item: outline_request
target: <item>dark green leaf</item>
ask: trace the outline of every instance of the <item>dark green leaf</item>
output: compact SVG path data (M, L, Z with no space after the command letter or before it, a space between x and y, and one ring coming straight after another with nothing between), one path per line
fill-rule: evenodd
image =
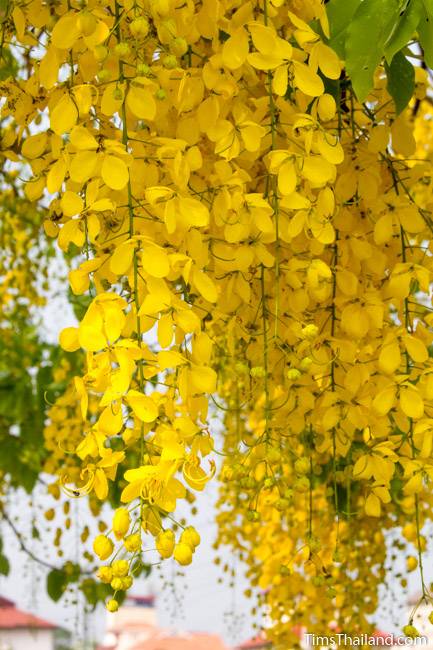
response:
M329 44L337 53L341 58L345 59L345 44L346 32L348 25L352 18L360 3L360 0L330 0L326 7L329 22L330 34Z
M427 15L433 18L433 0L422 0L425 11Z
M411 0L406 8L406 10L402 12L397 23L394 28L386 44L385 51L385 56L389 64L396 53L406 46L416 31L421 18L423 14L423 7L422 0Z
M48 573L47 578L47 590L48 594L52 600L56 602L60 600L66 589L68 582L68 577L64 571L57 569L53 569Z
M433 16L429 15L425 12L420 21L418 25L418 31L419 41L424 53L424 59L428 67L433 68Z
M364 102L373 86L374 71L382 59L385 44L398 18L398 3L394 0L364 0L359 7L348 27L346 38L346 67L352 81L352 85L359 101Z
M6 556L2 555L0 555L0 574L6 576L8 576L10 571L10 565L8 560Z
M412 96L415 85L415 72L412 65L403 54L402 52L398 52L393 58L390 66L387 66L387 89L394 101L397 115L401 113L408 104Z

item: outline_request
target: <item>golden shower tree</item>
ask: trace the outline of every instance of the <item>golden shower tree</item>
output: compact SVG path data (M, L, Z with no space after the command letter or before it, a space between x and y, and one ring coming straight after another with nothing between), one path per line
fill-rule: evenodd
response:
M89 497L96 511L105 500L117 507L111 528L94 539L94 552L104 564L98 571L112 612L143 566L142 552L156 547L162 559L189 565L201 537L193 526L176 521L177 500L191 501L217 473L221 480L218 544L228 544L242 558L270 621L268 633L278 647L296 647L295 624L324 634L331 620L350 634L368 630L385 574L387 530L398 530L398 547L406 550L408 571L419 571L422 602L432 600L423 569L424 523L433 517L430 482L433 477L432 248L432 144L430 70L433 60L433 7L429 0L145 0L13 0L2 7L2 51L6 67L16 66L2 81L1 150L4 163L3 194L25 208L3 209L2 220L12 233L6 249L16 241L28 211L43 227L44 244L62 252L68 264L72 300L79 304L80 320L60 332L65 384L46 413L42 470L52 476L51 492ZM33 276L41 272L31 258L32 240L19 253ZM224 433L214 435L207 418L219 410ZM404 630L409 637L418 634L410 619Z

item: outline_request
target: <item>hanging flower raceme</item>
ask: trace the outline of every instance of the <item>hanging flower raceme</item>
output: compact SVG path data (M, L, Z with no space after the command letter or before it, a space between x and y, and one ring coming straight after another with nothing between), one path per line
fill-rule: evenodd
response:
M429 485L433 474L431 283L430 117L424 106L427 78L419 68L413 103L395 96L391 65L368 67L360 81L351 62L350 42L344 57L319 0L176 3L173 0L91 0L84 8L74 1L49 9L34 0L26 6L14 5L9 28L13 41L29 53L27 75L1 83L7 101L1 109L8 128L9 157L27 166L25 192L28 198L46 205L44 228L70 262L69 284L80 307L80 322L61 331L60 345L67 353L81 355L82 369L50 410L45 433L49 468L71 497L84 495L116 506L112 527L94 539L94 553L104 564L97 573L114 594L106 604L110 611L118 609L117 593L130 587L144 563L143 552L154 552L157 562L172 559L184 567L193 561L200 533L176 520L178 501L192 502L217 472L215 447L222 453L219 543L229 544L248 566L252 584L262 591L260 603L269 615L269 635L284 647L295 647L294 624L323 635L331 620L342 629L359 633L368 629L385 573L385 537L389 529L402 526L410 571L419 569L424 600L431 598L421 570L426 543L421 525L433 515ZM209 408L224 413L224 432L215 443L210 428ZM361 99L363 77L372 76L369 101Z

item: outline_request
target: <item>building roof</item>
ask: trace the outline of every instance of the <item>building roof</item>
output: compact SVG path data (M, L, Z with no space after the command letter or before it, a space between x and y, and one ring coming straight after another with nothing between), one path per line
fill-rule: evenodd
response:
M236 645L236 650L252 650L262 648L266 648L271 645L271 641L267 639L262 635L259 635L248 640L237 646ZM306 629L299 625L293 626L291 631L299 638L301 639Z
M29 613L17 609L14 603L6 598L0 597L0 630L10 629L23 629L27 628L34 629L55 629L56 626L44 620Z
M155 595L142 596L128 595L126 601L125 605L134 605L140 607L155 607Z
M213 635L197 633L161 636L157 638L150 639L139 643L130 650L228 650L220 637Z
M237 646L236 645L236 650L251 650L260 648L264 648L270 645L270 641L262 636L256 636L248 640Z
M393 639L394 637L394 635L390 633L383 632L379 630L375 630L372 634L372 638L378 638L389 639Z

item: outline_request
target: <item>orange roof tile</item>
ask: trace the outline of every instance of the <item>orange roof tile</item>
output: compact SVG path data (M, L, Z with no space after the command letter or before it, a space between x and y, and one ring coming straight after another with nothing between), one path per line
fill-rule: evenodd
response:
M194 633L189 634L174 636L163 636L142 642L133 647L131 650L228 650L220 637L213 635Z
M14 606L2 606L0 609L0 629L21 629L25 628L38 629L55 629L56 626L31 614L19 610Z
M237 646L237 650L251 650L260 648L264 648L270 645L270 641L269 641L262 637L258 636L248 640Z

